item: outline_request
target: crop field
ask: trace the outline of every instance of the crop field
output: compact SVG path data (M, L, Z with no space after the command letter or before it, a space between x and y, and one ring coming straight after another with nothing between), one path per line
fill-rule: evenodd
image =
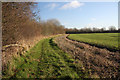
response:
M85 71L87 70L90 76L89 75L90 79L92 77L96 78L94 77L100 78L98 77L103 78L117 78L120 74L119 75L120 71L119 73L120 69L120 53L118 51L114 52L110 51L105 48L104 49L102 48L97 47L89 45L90 44L86 44L82 42L80 42L73 40L68 39L70 38L65 38L69 36L68 35L64 35L66 36L61 36L56 38L56 40L55 40L59 47L64 51L72 56L75 60L79 60L79 61L83 66ZM76 34L73 36L72 34L73 38L76 35L76 36L81 34Z
M106 48L112 51L114 51L119 50L119 46L117 45L120 45L118 42L119 35L118 37L119 33L92 33L90 34L71 34L67 37L70 39L75 40L86 43L99 47L104 48Z

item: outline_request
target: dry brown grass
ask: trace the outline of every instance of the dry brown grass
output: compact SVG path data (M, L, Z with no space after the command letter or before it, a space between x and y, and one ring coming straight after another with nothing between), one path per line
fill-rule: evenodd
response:
M120 76L118 75L120 72L119 73L120 63L120 53L118 52L111 52L106 49L96 48L98 47L91 46L87 44L82 43L75 41L70 40L66 38L67 35L63 36L61 36L56 38L55 40L58 46L64 51L71 54L73 57L73 58L77 60L78 58L81 62L82 61L83 64L86 70L88 70L88 71L90 75L90 77L94 77L98 76L104 78L114 78Z

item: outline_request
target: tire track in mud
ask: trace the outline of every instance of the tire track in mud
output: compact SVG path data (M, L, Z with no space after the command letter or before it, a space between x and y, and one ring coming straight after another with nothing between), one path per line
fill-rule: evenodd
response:
M29 60L29 58L23 55L20 57L24 57L25 58L23 62L20 66L20 67L19 67L15 69L14 74L9 78L12 79L17 78L16 75L23 69L25 69L21 67L24 66L27 62L28 62L30 61L26 61L28 58ZM43 46L44 42L42 42L42 49L41 53L43 53ZM31 55L33 53L28 54ZM40 63L39 61L38 65ZM39 76L37 75L36 75L34 76ZM41 56L40 55L40 57L41 57ZM39 71L39 68L38 69ZM38 74L38 71L37 72Z
M39 64L40 66L41 62L39 62L37 66L37 68L36 75L35 75L38 79L39 75L40 75L44 72L40 69ZM43 53L44 49L44 47L43 46L45 42L44 40L41 45L42 45L41 50L41 54L39 60L40 61L43 55L44 51Z
M118 52L111 52L106 49L104 49L98 48L94 46L90 46L89 44L82 43L75 41L70 40L66 38L69 35L63 35L65 36L60 36L55 38L55 41L60 48L64 51L71 54L72 55L74 59L76 59L80 60L85 68L85 69L89 71L89 73L91 76L95 74L102 78L116 78L120 77L120 53Z

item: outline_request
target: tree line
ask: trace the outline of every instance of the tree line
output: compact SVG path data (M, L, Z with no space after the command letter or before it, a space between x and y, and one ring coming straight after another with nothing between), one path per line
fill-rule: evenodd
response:
M65 29L67 35L68 34L72 34L85 33L119 33L120 32L120 28L118 29L117 30L115 26L110 26L108 30L107 30L104 28L94 28L96 27L91 28L87 28L75 29L77 28L71 29Z
M35 37L44 36L48 36L52 35L61 34L65 33L64 28L64 26L60 24L60 22L59 21L55 19L51 19L46 21L42 21L40 20L39 22L35 19L37 12L33 12L34 8L36 7L37 3L27 2L3 2L2 5L2 40L3 46L5 45L12 44L20 43L18 42L26 39L27 40L34 39Z

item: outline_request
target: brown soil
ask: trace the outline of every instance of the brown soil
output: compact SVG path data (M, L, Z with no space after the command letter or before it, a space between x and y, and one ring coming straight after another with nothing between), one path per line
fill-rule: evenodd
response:
M84 67L86 71L87 70L90 76L94 75L95 74L100 77L103 78L116 78L120 77L120 53L118 52L110 52L110 51L106 49L102 49L94 46L90 46L89 44L82 43L75 41L70 40L66 38L68 36L66 35L58 37L57 38L56 36L55 41L60 48L64 51L71 54L72 55L74 59L79 60L81 63L82 61L82 63Z

